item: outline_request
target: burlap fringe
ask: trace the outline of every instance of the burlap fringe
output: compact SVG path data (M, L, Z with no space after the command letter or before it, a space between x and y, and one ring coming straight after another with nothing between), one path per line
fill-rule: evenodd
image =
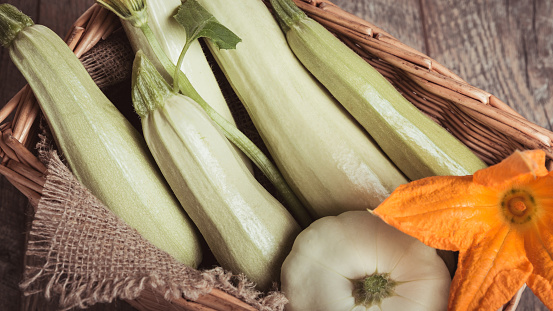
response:
M33 260L28 260L21 288L26 296L41 293L50 301L59 295L58 304L63 311L75 307L85 308L98 303L109 303L116 299L133 300L138 298L144 290L152 290L169 300L184 298L194 300L216 288L234 296L260 310L283 310L287 300L282 293L275 291L265 295L257 290L244 276L238 276L219 268L201 271L187 267L177 262L166 253L156 248L146 241L133 229L129 227L108 210L79 183L60 159L55 151L47 151L49 145L41 142L40 151L41 158L48 164L47 181L30 232L26 256Z

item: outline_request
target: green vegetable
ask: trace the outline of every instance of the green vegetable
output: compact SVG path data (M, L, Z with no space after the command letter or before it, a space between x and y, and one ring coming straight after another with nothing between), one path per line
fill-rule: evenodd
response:
M181 12L177 18L178 22L185 25L187 29L195 29L192 36L187 34L183 50L176 65L167 57L148 22L148 15L144 0L116 0L110 1L96 0L101 4L110 9L115 11L123 20L127 20L130 24L140 29L149 46L146 50L150 50L166 73L174 77L173 84L173 91L179 90L183 94L190 97L199 104L219 127L230 141L248 156L267 177L281 194L291 212L301 225L305 227L311 222L311 218L301 203L283 179L280 173L258 147L254 144L230 122L222 116L203 99L188 79L180 69L184 60L187 51L194 43L199 36L207 36L225 48L232 48L240 41L233 33L221 25L193 1L189 1L184 4L185 9L198 13L200 17L182 21L182 16L188 14ZM120 8L128 6L127 10Z
M263 289L268 289L274 281L278 280L280 267L300 229L297 223L281 204L268 193L253 177L238 158L231 145L201 107L190 98L172 91L170 87L140 51L136 57L133 72L133 81L132 92L135 109L141 118L144 136L153 155L170 185L189 215L195 223L221 266L236 273L243 273Z
M279 27L262 1L234 0L231 5L225 0L199 0L200 4L243 40L232 50L220 50L211 40L207 40L209 46L234 89L242 101L281 171L290 185L308 207L314 216L336 215L346 210L374 208L388 196L392 190L407 180L402 175L362 130L319 83L305 69L290 50Z
M388 156L405 175L413 180L436 175L469 175L486 166L474 153L443 128L426 116L408 101L374 68L322 26L308 17L290 0L271 0L289 44L295 54L302 63L340 102L368 132Z
M334 311L366 310L393 311L401 310L420 311L439 311L447 309L451 278L447 267L434 249L388 225L378 218L365 211L351 211L317 220L298 236L282 267L282 289L289 300L286 310L293 311L303 310Z
M180 69L184 72L190 81L191 85L195 88L200 96L206 100L215 111L232 124L235 125L233 117L225 99L220 89L216 79L206 58L198 40L192 40L185 55ZM178 61L188 37L185 30L173 17L178 8L182 3L178 0L148 0L146 11L149 18L148 23L156 39L159 43L163 51L175 65ZM147 39L139 28L132 26L130 22L122 20L125 31L134 51L142 50L151 61L155 64L157 68L168 82L172 79L173 72L167 73L163 67L159 62ZM250 161L245 155L241 155L248 168L252 170Z
M58 147L75 175L87 188L111 210L153 244L189 266L196 267L201 261L200 239L194 225L187 216L160 173L142 137L119 112L95 84L75 55L57 35L46 27L29 23L29 19L11 5L1 4L0 9L0 36L4 45L9 49L10 57L29 83L47 120Z

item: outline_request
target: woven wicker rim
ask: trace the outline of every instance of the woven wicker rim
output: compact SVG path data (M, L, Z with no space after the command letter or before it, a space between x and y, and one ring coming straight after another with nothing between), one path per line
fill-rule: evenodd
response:
M527 120L495 96L469 84L445 67L426 55L404 44L380 28L343 10L327 0L294 0L301 9L328 29L379 71L412 103L459 139L488 164L496 164L515 150L542 149L546 153L549 170L553 163L552 132ZM29 145L31 129L36 122L40 109L30 88L27 84L0 110L0 173L22 193L28 198L32 206L36 209L45 181L46 168L33 154ZM64 40L79 58L121 26L116 15L94 3L73 25ZM254 308L219 290L215 290L211 293L194 302L183 299L170 302L180 310L255 310ZM150 302L161 299L152 291L145 291L138 300L129 302L141 310L160 310ZM513 310L517 307L523 287L502 310ZM13 114L13 120L9 122L4 121Z

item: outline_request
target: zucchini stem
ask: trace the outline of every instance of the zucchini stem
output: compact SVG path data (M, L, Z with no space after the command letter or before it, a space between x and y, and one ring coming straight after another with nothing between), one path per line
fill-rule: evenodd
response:
M285 33L297 22L302 19L308 16L291 0L269 0L274 9L278 17L279 24L284 32Z
M0 44L5 47L8 47L18 34L26 27L34 25L34 23L31 18L24 14L18 9L14 6L10 4L4 3L6 4L0 4Z
M184 60L184 57L190 46L192 42L188 40L187 40L180 54L176 65L175 68L173 76L173 90L175 93L179 91L179 82L178 84L179 79L181 70L178 68L181 68Z

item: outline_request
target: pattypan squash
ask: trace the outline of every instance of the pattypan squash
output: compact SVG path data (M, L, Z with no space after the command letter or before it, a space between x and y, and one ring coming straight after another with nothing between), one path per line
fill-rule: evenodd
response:
M351 311L372 310L422 310L427 311L447 309L449 288L451 280L450 273L442 259L437 255L436 250L386 224L377 217L366 211L349 211L336 216L328 216L315 221L297 237L290 253L283 264L281 272L282 291L290 301L285 310L330 310L335 311L346 310Z

